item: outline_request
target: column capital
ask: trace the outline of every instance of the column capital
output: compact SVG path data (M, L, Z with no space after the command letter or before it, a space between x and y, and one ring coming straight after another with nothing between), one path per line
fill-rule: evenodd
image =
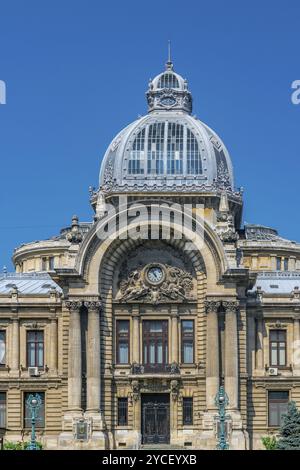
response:
M227 301L222 301L222 306L225 310L225 312L236 312L239 306L239 305L238 301L234 300L231 300Z
M67 309L71 311L75 311L80 310L80 309L82 306L82 300L68 300L64 302Z
M96 311L100 310L102 306L102 302L98 300L96 301L86 301L86 299L83 303L85 307L89 310L96 310Z
M221 302L217 300L205 300L205 303L204 301L206 312L207 314L212 313L216 313L218 310L221 304Z

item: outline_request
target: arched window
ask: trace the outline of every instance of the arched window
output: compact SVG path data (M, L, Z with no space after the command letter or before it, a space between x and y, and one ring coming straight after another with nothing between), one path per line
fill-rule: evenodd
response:
M169 122L162 121L153 123L146 126L137 134L130 149L128 165L128 175L143 175L154 176L165 175L169 176L174 175L182 175L185 173L192 176L198 175L202 173L202 162L198 142L193 132L182 124L175 122Z
M173 73L165 73L159 79L157 88L163 89L164 88L179 88L179 83L176 77Z

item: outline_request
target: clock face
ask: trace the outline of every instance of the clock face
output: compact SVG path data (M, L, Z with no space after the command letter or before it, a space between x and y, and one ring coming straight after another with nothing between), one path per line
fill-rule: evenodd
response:
M164 275L162 268L159 266L153 266L149 268L147 272L147 278L150 283L154 284L158 284L163 281Z
M166 97L162 98L160 102L161 102L162 105L167 106L173 106L176 102L176 100L172 97Z

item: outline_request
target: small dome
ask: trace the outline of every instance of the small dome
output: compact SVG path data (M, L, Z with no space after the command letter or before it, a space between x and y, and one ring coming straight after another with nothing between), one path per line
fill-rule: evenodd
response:
M103 193L140 191L145 192L167 191L198 192L219 189L233 190L233 173L230 157L225 146L217 134L205 124L190 114L192 107L192 99L191 94L188 90L187 81L173 71L173 65L169 60L166 70L150 81L147 99L149 108L148 114L130 124L119 133L108 147L101 166L99 186Z

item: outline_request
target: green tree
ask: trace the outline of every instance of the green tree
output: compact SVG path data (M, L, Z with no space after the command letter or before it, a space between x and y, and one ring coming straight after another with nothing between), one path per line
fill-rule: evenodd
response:
M277 448L277 441L275 436L267 436L262 438L262 442L266 450L276 450Z
M283 415L283 420L282 424L280 428L280 437L277 443L277 450L300 450L300 411L298 410L294 401L290 401L288 407L287 414Z

